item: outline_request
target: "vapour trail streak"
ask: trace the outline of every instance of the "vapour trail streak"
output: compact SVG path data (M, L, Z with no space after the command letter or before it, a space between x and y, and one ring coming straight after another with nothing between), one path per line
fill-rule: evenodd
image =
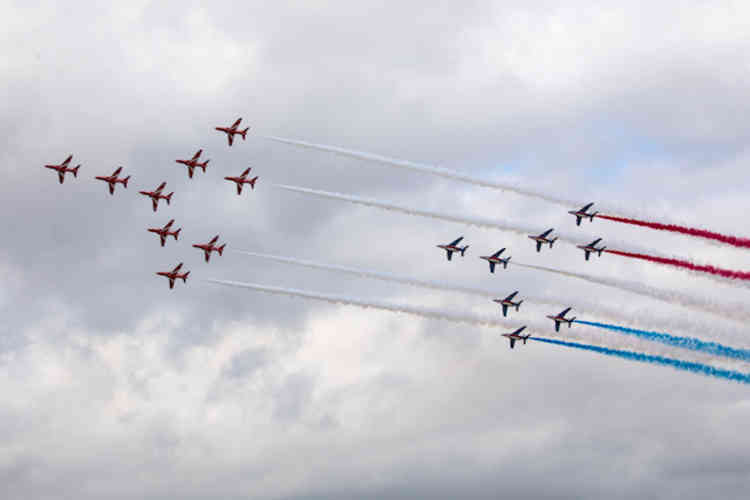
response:
M295 258L272 255L237 249L231 249L232 252L279 262L311 268L340 272L356 276L403 284L430 289L455 292L460 292L487 298L501 298L508 294L510 290L500 292L479 288L460 286L444 282L416 279L393 274L362 269L328 264ZM631 319L624 316L614 309L606 308L596 304L583 302L578 298L569 304L550 299L525 295L520 298L531 303L562 308L572 304L578 311L586 311L590 314L602 316L617 321L628 321Z
M703 229L683 226L674 224L667 224L630 218L620 217L602 214L597 214L597 218L634 225L651 228L652 229L679 233L715 241L742 248L750 248L750 239L727 235Z
M576 203L561 199L545 193L528 190L508 183L502 183L480 178L443 168L398 159L390 158L374 154L345 149L340 147L330 146L295 140L272 136L259 136L264 138L291 145L338 154L343 156L376 162L386 165L409 169L479 186L509 191L524 196L535 198L566 207L575 207Z
M658 300L666 303L678 305L708 313L723 318L727 318L745 323L750 321L750 309L739 303L734 304L720 303L673 290L661 289L653 287L637 282L605 277L601 277L582 273L576 273L548 267L521 263L517 261L511 261L511 265L534 269L569 277L633 293Z
M592 345L569 342L552 339L536 337L532 337L529 339L547 343L573 348L591 351L610 356L618 357L624 359L667 366L677 369L738 382L748 384L750 384L750 374L729 370L717 368L712 366L700 363L634 352L613 349Z
M407 314L430 319L438 319L471 325L493 328L501 328L505 331L514 330L519 327L519 323L511 324L500 319L490 318L480 316L449 313L439 310L394 304L380 301L359 299L337 295L257 284L223 280L208 279L204 281L226 286L249 289L267 293L312 299L337 304L351 305L367 309L376 309ZM612 347L621 348L625 347L657 355L662 354L665 350L655 348L653 343L626 337L615 338L610 335L592 335L580 329L566 329L564 338L588 342L594 341ZM551 325L542 325L537 322L525 321L529 333L551 330ZM693 353L696 361L723 363L724 359L709 355L705 353ZM550 333L551 337L558 334Z
M700 265L688 261L672 258L663 257L641 253L637 253L618 250L607 249L603 252L631 258L643 260L651 262L663 264L679 268L729 279L744 281L750 280L750 272L730 270L716 267L711 265Z
M592 322L580 320L576 320L576 323L584 324L646 339L677 347L745 361L750 361L750 350L732 348L715 342L707 342L696 338L675 336L669 334L649 331L596 322Z

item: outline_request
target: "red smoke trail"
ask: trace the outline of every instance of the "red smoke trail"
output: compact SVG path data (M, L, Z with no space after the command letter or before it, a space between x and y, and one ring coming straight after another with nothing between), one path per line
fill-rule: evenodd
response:
M640 259L687 269L694 271L703 272L731 279L746 280L750 280L750 272L742 271L736 271L719 268L708 265L700 265L690 262L672 258L659 257L650 255L606 249L604 252L632 258Z
M671 224L664 224L655 222L643 221L642 220L597 214L598 218L660 230L675 232L717 241L734 246L744 248L750 248L750 239L726 235L702 229L688 227Z

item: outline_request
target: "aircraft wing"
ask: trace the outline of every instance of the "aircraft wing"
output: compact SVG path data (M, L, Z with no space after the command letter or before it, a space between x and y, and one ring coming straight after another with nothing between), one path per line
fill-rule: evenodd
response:
M587 204L580 209L580 212L586 212L590 207L594 205L594 203L592 202Z
M165 188L166 184L166 182L163 182L156 188L155 193L159 193Z
M109 183L108 185L109 189L109 192L111 195L114 194L114 185L113 183Z
M175 273L177 273L181 268L183 264L184 263L179 263L173 270L172 272Z
M526 327L525 325L519 328L515 331L514 330L513 334L520 334Z
M514 348L515 340L514 338L510 338L509 341L510 339L510 348L512 349Z
M227 133L228 145L231 146L232 146L233 142L233 134L231 133Z
M194 155L192 158L193 160L197 160L201 155L202 153L202 149L199 149Z
M239 118L235 121L231 127L233 129L237 128L241 122L242 120L241 116L240 118Z
M589 246L593 247L603 239L601 238L596 238L592 243L591 242Z
M168 229L171 227L174 222L174 219L171 219L164 227L163 229L167 230Z
M67 166L70 162L72 159L73 155L69 155L62 163L61 165L63 166Z
M569 307L565 309L557 316L559 317L563 317L573 308Z
M555 229L551 228L546 231L540 234L539 236L543 238L550 234L550 233Z
M237 189L237 194L241 196L242 190L243 185L241 183L237 183L236 187Z
M246 178L249 173L251 169L251 167L248 167L240 176L242 179Z
M218 241L219 235L216 235L214 238L213 237L209 243L209 245L212 245Z
M502 248L494 254L493 253L492 257L497 257L501 254L506 250L506 248Z
M454 246L456 245L463 240L464 237L462 236L453 241L454 242L449 243L450 246Z
M59 170L58 173L59 182L61 185L64 181L64 172L63 170Z
M504 300L511 300L517 295L518 291L514 291L514 292L507 296Z

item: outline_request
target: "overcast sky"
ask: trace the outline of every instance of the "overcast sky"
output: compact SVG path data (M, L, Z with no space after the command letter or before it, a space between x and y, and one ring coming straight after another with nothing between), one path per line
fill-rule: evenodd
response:
M418 288L274 263L227 251L207 264L192 245L220 234L228 248L271 253L510 293L548 297L576 308L576 301L618 311L640 326L680 325L692 334L750 349L744 325L612 289L516 267L491 275L479 257L503 247L518 261L617 278L727 301L749 303L750 289L608 254L585 263L579 251L561 245L537 255L529 239L509 233L400 214L272 189L275 182L382 199L410 206L613 239L728 268L750 270L750 253L678 236L597 220L580 226L558 206L508 193L270 141L265 134L332 145L441 166L487 179L506 180L568 199L608 203L650 216L750 237L747 219L750 64L750 7L744 2L521 2L288 2L131 2L117 6L83 2L0 2L0 161L0 222L5 241L0 251L0 470L3 498L285 499L416 498L745 498L750 484L750 389L735 383L538 343L510 349L498 330L206 284L208 278L262 283L468 314L500 317L498 307L483 297ZM229 149L224 135L212 130L241 116L252 129ZM78 179L68 175L62 186L44 164L61 162L70 153L81 166ZM156 212L138 192L164 182L175 197ZM435 246L463 235L471 246L465 257L448 262ZM210 166L190 180L177 160L202 148ZM261 179L240 197L224 178L250 167ZM119 165L133 178L113 196L93 176L110 174ZM183 232L163 248L145 228L161 226L173 217ZM155 272L172 269L180 261L192 274L172 290ZM556 310L525 303L510 322L537 321ZM616 343L619 337L574 325L569 334Z

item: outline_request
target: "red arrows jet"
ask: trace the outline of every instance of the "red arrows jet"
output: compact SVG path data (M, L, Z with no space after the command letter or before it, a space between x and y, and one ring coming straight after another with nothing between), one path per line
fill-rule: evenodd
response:
M572 308L568 307L556 316L548 315L547 314L547 318L552 319L555 323L555 331L559 332L560 324L563 323L567 323L570 328L577 317L568 318L570 319L564 317Z
M150 197L152 200L153 211L156 212L158 207L158 203L160 199L165 199L169 206L173 192L163 196L162 191L166 185L166 182L162 182L154 191L139 191L140 194Z
M503 299L493 299L493 302L500 304L502 307L502 312L504 317L506 318L509 307L515 307L516 311L518 311L523 301L522 299L517 302L513 302L512 299L518 294L517 290Z
M179 271L184 263L180 263L170 272L156 272L157 275L167 277L169 280L169 285L170 289L173 289L174 285L176 279L182 279L185 284L187 278L190 273L190 271L185 272L184 274L179 274Z
M71 168L67 167L72 159L73 155L69 155L61 164L53 165L45 165L45 168L52 169L58 172L59 183L63 184L66 171L73 173L74 177L77 177L78 170L81 165L80 164L75 167Z
M539 235L534 236L530 234L528 237L536 242L536 249L539 253L543 244L549 244L550 248L552 248L553 244L558 238L546 238L554 229L551 228L544 232Z
M602 240L599 238L587 245L577 245L578 248L584 250L585 254L585 260L588 261L591 253L597 253L600 258L602 253L606 248L606 246L602 246L600 249L595 246Z
M446 245L437 245L437 247L445 250L446 252L447 260L451 261L453 252L460 252L461 256L463 257L465 253L469 246L469 245L462 247L456 246L462 241L464 237L462 236Z
M215 127L215 130L223 132L227 134L228 141L228 145L232 146L233 142L233 138L235 134L241 135L244 141L246 138L246 134L249 129L249 126L243 130L238 130L237 128L242 120L242 118L238 118L232 125L231 127Z
M226 245L226 243L220 246L214 246L220 235L216 235L209 243L205 244L193 244L192 246L200 249L204 251L205 261L209 263L211 252L217 251L221 257L224 248Z
M229 176L223 178L226 180L232 181L236 183L237 190L237 194L241 195L243 184L249 184L253 190L254 189L254 185L259 176L256 176L251 179L246 179L251 169L252 168L248 168L238 177L233 177Z
M127 188L127 183L130 177L130 176L121 179L117 177L121 171L123 167L119 167L109 176L95 176L95 179L104 181L108 183L109 187L109 191L112 196L114 194L115 186L118 182L119 183L123 184L124 188Z
M174 221L172 218L163 228L148 228L147 231L160 235L161 246L164 247L166 240L168 236L174 236L174 240L178 240L178 236L181 230L181 227L174 231L169 231Z
M524 346L526 344L526 340L532 336L530 335L519 335L527 326L523 326L511 333L502 334L502 336L509 338L510 342L510 348L513 349L514 345L517 340L523 341Z
M205 172L208 164L210 160L200 163L198 161L202 153L202 149L199 149L190 160L185 160L179 159L175 160L176 162L184 165L188 167L188 174L189 178L193 178L194 169L197 167L201 168Z
M489 261L489 268L491 273L494 273L496 264L503 264L503 268L506 270L511 256L504 258L499 257L507 248L503 248L498 251L490 256L480 256L480 258Z
M590 221L593 221L594 217L599 213L597 212L587 213L587 210L595 204L592 202L582 207L581 209L572 211L568 211L568 213L574 215L576 218L576 223L579 227L583 218L589 218Z

